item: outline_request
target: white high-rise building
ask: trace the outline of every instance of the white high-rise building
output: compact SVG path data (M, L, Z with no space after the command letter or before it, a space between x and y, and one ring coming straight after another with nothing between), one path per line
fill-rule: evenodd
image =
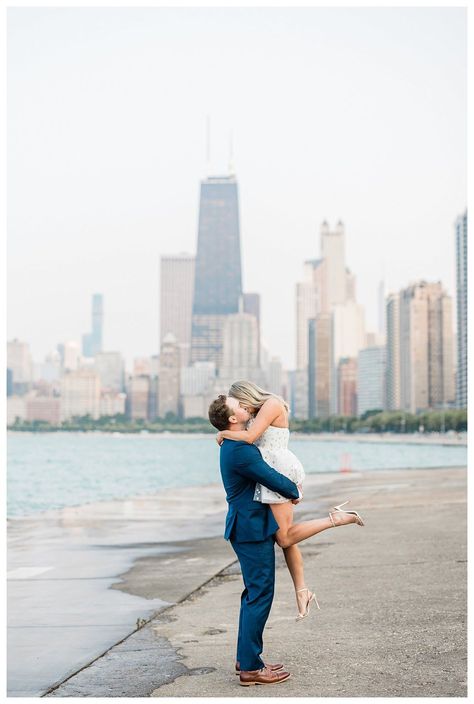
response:
M358 350L365 346L364 333L364 314L362 306L356 304L356 278L345 264L345 231L343 223L339 221L333 231L325 220L320 227L320 245L321 259L305 261L304 280L296 285L296 368L302 373L294 378L293 388L299 388L296 394L298 413L303 414L302 391L305 386L309 394L306 405L311 417L324 417L337 406L337 385L335 375L340 357L356 358ZM335 314L334 325L328 325L328 318L331 314ZM331 394L331 409L329 405L327 394ZM333 331L336 336L335 345L332 340ZM331 353L331 359L327 359L328 349Z
M332 312L333 352L333 359L336 364L341 357L357 357L359 351L365 347L366 338L365 323L365 314L363 306L353 301L347 301L346 303L335 305Z
M180 390L181 396L196 396L205 393L213 383L216 375L215 362L195 362L193 365L181 368Z
M75 371L80 367L80 348L78 342L71 340L57 346L61 357L62 367L64 372Z
M102 389L119 393L124 391L124 362L120 352L115 352L98 352L95 357L94 367L99 375Z
M193 299L195 266L195 258L192 254L182 254L161 256L160 282L160 345L164 342L165 337L169 333L173 334L180 350L181 366L187 366L190 359Z
M33 365L30 351L29 344L16 339L7 342L7 368L12 371L14 384L28 384L32 381L33 375Z
M347 299L347 276L345 260L345 232L343 223L339 220L334 231L330 231L328 223L325 221L321 224L320 235L321 257L325 260L327 269L327 281L328 301L330 306L344 303Z
M277 357L273 356L269 361L264 369L266 381L266 390L277 395L281 396L283 392L282 387L282 378L283 372L281 360Z
M308 363L308 322L322 312L326 311L328 307L326 273L326 265L323 259L305 261L304 266L304 277L302 282L296 284L296 339L297 369L302 370L307 369Z
M46 356L44 362L40 367L40 371L39 378L45 381L52 382L59 380L61 375L61 358L57 349L56 349L49 352Z
M259 336L258 323L255 316L247 313L240 312L226 316L223 333L223 363L219 375L223 378L251 378L259 368Z
M412 413L433 408L441 408L454 402L452 320L451 299L442 288L441 282L431 283L420 281L400 291L400 401L402 409Z
M67 420L75 416L79 417L89 415L96 420L99 416L100 410L100 378L96 371L89 369L80 369L63 374L61 381L61 416L62 420Z

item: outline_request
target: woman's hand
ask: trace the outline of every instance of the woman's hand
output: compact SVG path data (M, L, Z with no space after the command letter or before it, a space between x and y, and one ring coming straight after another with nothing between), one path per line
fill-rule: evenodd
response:
M297 487L300 493L300 497L296 499L291 500L292 503L296 505L297 504L301 502L303 497L302 486L301 484L297 484Z
M224 439L224 435L223 431L219 431L216 436L216 441L219 446L222 445L223 442L225 438Z

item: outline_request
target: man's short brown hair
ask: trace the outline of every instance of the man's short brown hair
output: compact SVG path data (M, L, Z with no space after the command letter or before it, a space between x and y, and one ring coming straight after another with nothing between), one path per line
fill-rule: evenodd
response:
M229 423L229 417L234 414L226 403L227 397L221 394L210 404L208 413L211 424L216 428L221 431L228 429Z

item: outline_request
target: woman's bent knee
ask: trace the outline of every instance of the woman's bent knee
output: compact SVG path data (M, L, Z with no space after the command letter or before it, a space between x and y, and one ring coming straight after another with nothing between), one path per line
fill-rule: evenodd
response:
M289 547L290 547L291 543L287 534L288 533L283 533L281 530L276 533L276 541L279 546L283 549Z

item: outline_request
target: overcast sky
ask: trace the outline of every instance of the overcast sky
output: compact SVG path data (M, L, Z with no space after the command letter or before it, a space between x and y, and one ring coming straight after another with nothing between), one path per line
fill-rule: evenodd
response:
M301 279L303 260L319 256L319 225L326 218L332 227L339 218L346 224L347 264L357 276L357 298L365 307L369 330L377 326L377 284L383 275L387 290L399 289L415 279L442 280L451 295L455 295L454 220L466 207L466 10L461 8L10 8L8 12L8 237L9 243L8 336L29 341L37 362L60 341L79 338L90 329L91 293L104 293L106 350L122 350L127 360L158 352L159 255L196 250L200 179L206 175L206 114L211 116L211 160L213 173L227 172L230 129L233 133L235 171L239 184L244 289L262 294L262 335L268 349L292 369L295 358L295 282Z

